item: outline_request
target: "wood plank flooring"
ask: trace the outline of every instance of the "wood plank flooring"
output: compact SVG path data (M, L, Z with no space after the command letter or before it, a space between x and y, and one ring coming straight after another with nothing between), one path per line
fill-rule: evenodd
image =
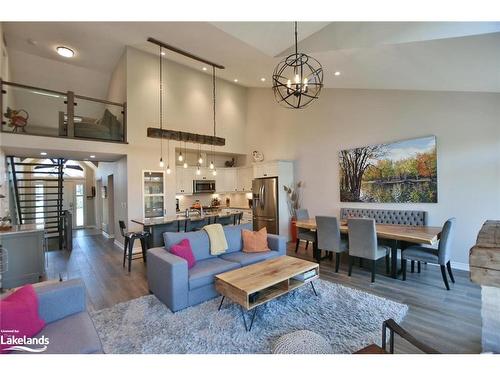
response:
M423 266L421 274L407 272L407 281L395 280L386 276L383 261L380 262L375 284L370 283L370 270L354 265L352 278L347 276L347 260L343 258L339 274L334 272L334 261L326 260L320 264L320 273L322 278L409 305L409 311L401 325L419 339L443 353L480 353L481 347L480 287L469 281L469 272L454 270L456 284L451 285L452 291L445 291L439 268L432 266ZM64 278L82 278L86 286L89 299L89 309L97 310L113 306L117 303L122 302L148 294L145 264L140 260L132 261L132 273L128 273L126 268L122 268L123 250L115 246L112 239L106 239L96 231L82 230L75 232L73 250L71 254L64 252L49 252L49 261L48 278L58 278L61 272ZM307 251L301 246L297 255L294 250L294 244L289 244L288 254L312 261L311 248ZM396 353L419 353L416 349L396 338Z

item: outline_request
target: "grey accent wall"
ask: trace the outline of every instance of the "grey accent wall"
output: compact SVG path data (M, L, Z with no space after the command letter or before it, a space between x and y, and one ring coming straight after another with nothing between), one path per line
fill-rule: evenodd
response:
M478 232L485 219L500 219L500 93L438 92L386 90L325 89L317 102L303 110L286 110L276 103L269 89L250 89L248 95L248 112L246 133L247 151L261 150L267 159L295 159L295 179L304 181L303 206L309 209L311 215L323 214L338 215L341 207L354 207L425 210L429 212L429 225L441 226L450 217L457 217L456 237L453 242L452 262L467 268L468 260L468 251L475 241ZM384 204L340 203L338 151L342 149L419 137L434 134L437 138L438 166L438 204Z

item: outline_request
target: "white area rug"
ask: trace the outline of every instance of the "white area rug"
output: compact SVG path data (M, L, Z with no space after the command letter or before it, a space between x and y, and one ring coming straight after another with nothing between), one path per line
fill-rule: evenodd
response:
M218 312L219 298L173 313L153 295L144 296L106 309L94 312L92 316L106 353L211 353L215 354L230 353L270 353L274 340L287 333L305 329L313 331L323 336L331 343L334 353L351 353L374 342L380 344L382 321L391 318L400 323L409 309L406 305L337 284L318 279L315 284L319 297L315 296L310 286L304 286L259 308L251 332L245 332L240 307L226 299L221 311ZM250 320L250 313L247 313L247 325Z

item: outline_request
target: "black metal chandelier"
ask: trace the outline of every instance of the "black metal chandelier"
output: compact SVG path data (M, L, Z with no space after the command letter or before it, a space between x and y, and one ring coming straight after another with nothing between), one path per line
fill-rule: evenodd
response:
M306 54L298 52L297 31L297 22L295 22L295 53L288 56L277 65L273 73L273 90L276 100L281 104L288 108L297 109L304 108L319 97L323 83L323 69L320 63L314 58Z

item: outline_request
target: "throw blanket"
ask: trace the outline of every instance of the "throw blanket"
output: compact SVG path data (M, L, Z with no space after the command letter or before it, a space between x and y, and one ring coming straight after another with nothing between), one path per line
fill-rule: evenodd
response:
M210 251L211 255L219 255L224 253L228 248L228 246L223 228L221 224L213 224L202 227L207 233L209 237L210 243Z

